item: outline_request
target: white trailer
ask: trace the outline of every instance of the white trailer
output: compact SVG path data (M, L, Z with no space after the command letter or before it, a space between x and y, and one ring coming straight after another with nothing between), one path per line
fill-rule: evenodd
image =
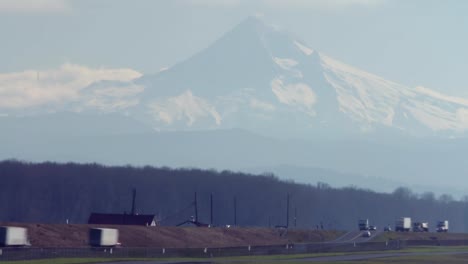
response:
M400 218L396 220L395 229L395 231L399 232L406 232L410 231L412 227L411 224L411 218L409 217L400 217Z
M91 228L89 232L89 244L94 247L113 247L119 245L118 239L119 235L119 231L117 229L107 228Z
M27 234L27 229L22 227L1 226L0 229L0 246L5 247L13 247L26 246L30 245L29 242Z
M442 221L438 221L437 226L437 232L448 232L449 228L449 222L448 220L444 220Z

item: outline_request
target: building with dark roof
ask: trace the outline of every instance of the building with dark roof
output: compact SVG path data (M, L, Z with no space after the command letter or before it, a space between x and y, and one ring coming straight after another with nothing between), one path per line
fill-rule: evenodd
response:
M111 225L129 225L150 226L154 226L159 225L155 219L155 215L149 215L127 214L110 214L96 213L92 213L88 220L88 224Z

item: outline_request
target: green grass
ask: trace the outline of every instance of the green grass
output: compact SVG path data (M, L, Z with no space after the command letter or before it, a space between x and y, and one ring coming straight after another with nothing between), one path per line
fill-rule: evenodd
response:
M467 264L468 254L461 254L459 255L442 255L420 256L408 256L396 257L382 258L367 260L340 261L336 262L314 262L302 261L298 262L293 260L271 261L248 260L240 262L240 263L245 264L252 264L256 263L269 264L279 264L277 263L286 264L311 263L320 264L330 263L337 264L352 264L350 263L358 264L399 264L437 264L441 263L448 264L457 264L462 263ZM226 261L216 261L216 260L212 263L221 264L239 263L238 261L234 261L230 262Z
M415 246L413 247L408 248L395 252L451 252L464 251L468 251L468 246Z
M435 246L425 246L423 247L414 247L401 250L377 251L341 252L288 255L243 256L233 257L221 257L209 259L214 263L241 263L245 264L262 262L262 264L276 263L281 260L281 264L294 263L298 263L292 260L329 256L336 256L360 254L399 253L416 253L439 252L468 252L468 246L439 247ZM159 258L155 259L141 258L60 258L56 259L50 259L19 261L0 261L0 264L76 264L99 263L122 261L151 261L149 260L158 261L206 261L208 258ZM450 263L467 263L466 259L461 258L461 256L467 257L468 255L445 255L439 256L435 255L427 256L417 256L395 257L378 259L366 261L357 261L334 262L335 264L340 263L386 264L387 263ZM300 263L308 263L302 261Z
M460 233L439 233L429 232L431 233L425 232L384 232L373 238L372 241L375 242L384 242L390 240L425 240L429 241L440 240L453 240L468 239L468 234Z
M32 260L8 261L0 261L1 264L76 264L99 263L112 262L121 261L129 261L136 260L140 261L149 260L154 260L154 259L132 258L113 258L115 259L107 258L58 258L54 259L50 259Z

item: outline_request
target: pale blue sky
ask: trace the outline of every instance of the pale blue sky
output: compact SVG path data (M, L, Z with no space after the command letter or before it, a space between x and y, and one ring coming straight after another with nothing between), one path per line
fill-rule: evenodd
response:
M223 0L145 0L129 1L107 0L41 0L0 0L0 30L1 34L0 73L35 69L39 70L58 67L65 62L94 67L128 67L144 73L154 73L163 67L172 65L187 58L205 47L250 15L262 13L265 21L286 28L304 40L309 46L344 62L396 82L412 86L421 85L450 94L468 97L468 81L466 77L468 66L468 1L388 0L344 0L340 1L320 0Z

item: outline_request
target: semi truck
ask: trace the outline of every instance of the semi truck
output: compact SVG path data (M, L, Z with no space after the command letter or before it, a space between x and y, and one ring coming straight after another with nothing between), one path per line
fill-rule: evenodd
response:
M411 218L409 217L400 217L400 218L396 220L395 229L395 231L400 232L408 232L410 231L412 226L411 225Z
M5 226L1 226L0 229L0 247L16 247L29 246L30 244L28 239L27 230L26 228L20 227Z
M367 219L360 219L358 223L359 230L369 230L369 220Z
M444 220L442 221L438 221L437 226L437 232L448 232L449 226L449 222L448 220Z
M413 227L413 232L428 232L429 230L429 226L428 222L414 222Z
M116 229L110 228L91 228L89 231L89 244L94 247L114 247L120 245L118 241L119 233L120 232Z

